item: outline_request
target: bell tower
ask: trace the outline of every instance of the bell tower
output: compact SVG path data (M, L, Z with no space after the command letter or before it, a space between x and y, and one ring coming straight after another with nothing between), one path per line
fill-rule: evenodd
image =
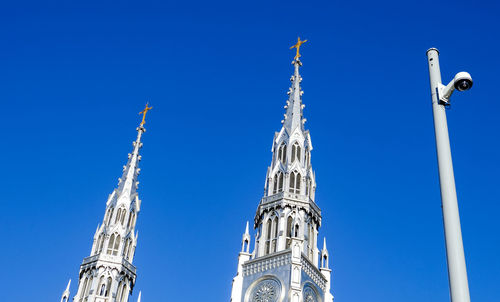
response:
M147 106L140 114L143 114L141 123L137 129L137 136L133 144L133 151L128 156L128 160L123 169L123 173L116 187L108 197L102 223L98 225L94 235L90 256L84 258L80 267L79 280L77 292L73 299L74 302L127 302L135 284L136 276L136 268L133 263L138 237L138 233L135 229L137 218L141 208L141 203L137 191L139 183L137 179L140 172L139 163L141 159L139 152L142 146L141 137L147 131L144 127L146 112L152 108ZM69 285L62 298L65 302L69 300Z
M267 170L264 194L257 208L253 224L255 231L255 244L253 252L249 254L249 248L241 250L238 260L238 270L233 282L231 297L231 302L333 302L333 297L330 292L330 269L328 269L328 253L325 246L322 252L320 265L320 252L317 246L318 231L321 224L321 211L315 202L316 181L311 162L312 143L309 131L304 126L306 120L303 116L302 91L300 84L302 80L299 70L302 65L299 50L301 45L308 40L299 40L292 48L297 48L297 54L293 60L294 72L290 79L292 84L287 93L289 97L284 108L286 109L281 130L274 134L271 163ZM243 236L243 246L249 236L248 227Z

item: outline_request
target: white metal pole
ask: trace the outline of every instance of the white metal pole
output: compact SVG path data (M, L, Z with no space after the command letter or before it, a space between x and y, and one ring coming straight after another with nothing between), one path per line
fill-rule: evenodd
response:
M439 63L439 53L437 49L432 48L427 51L429 70L433 112L437 153L442 205L444 228L446 246L451 302L470 302L470 298L461 230L455 183L445 109L445 105L439 103L439 84L441 84L441 77Z

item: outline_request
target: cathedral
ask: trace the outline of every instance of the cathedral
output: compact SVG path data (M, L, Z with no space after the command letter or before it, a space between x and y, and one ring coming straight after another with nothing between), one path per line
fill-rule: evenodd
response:
M318 249L318 231L321 224L321 211L315 202L316 180L311 164L312 145L309 131L304 126L306 120L303 116L302 92L300 84L302 80L299 70L302 65L299 50L304 41L299 40L293 47L297 52L293 62L294 72L292 76L281 130L274 135L271 163L267 171L264 194L257 208L253 226L256 232L253 251L249 252L251 240L248 221L242 239L241 251L238 257L237 273L233 280L231 294L231 302L333 302L333 297L330 292L331 282L331 273L325 239L321 250ZM146 130L144 126L146 113L152 108L147 106L142 112L142 121L137 129L137 138L133 143L133 150L128 159L116 189L109 195L102 223L98 226L94 235L91 254L83 260L80 269L77 293L73 298L73 302L128 302L136 280L136 267L132 264L137 243L137 234L135 227L141 203L137 193L140 155L139 151L142 146L141 137ZM71 279L61 297L61 302L69 302ZM141 292L137 300L141 301Z
M256 231L254 250L250 252L251 239L248 223L242 238L241 252L238 257L237 273L232 282L231 302L333 302L333 297L330 292L331 280L331 271L328 264L329 256L326 246L326 238L323 242L323 249L319 250L317 244L318 230L321 224L321 211L315 202L315 175L311 165L311 157L312 145L309 131L303 126L306 120L303 116L302 91L300 84L302 80L299 71L301 65L299 49L304 42L299 39L298 43L291 48L297 48L297 54L293 60L294 72L290 80L292 84L288 91L289 98L285 106L286 112L282 121L283 126L280 131L275 133L272 148L272 159L267 171L264 194L257 208L253 224Z
M137 179L140 172L138 165L141 159L139 152L142 146L141 137L146 130L144 126L146 113L153 108L146 105L144 110L139 114L143 114L142 120L137 130L137 137L133 144L133 152L129 154L127 163L123 168L123 174L119 180L117 188L109 195L102 223L98 225L94 235L90 256L84 258L80 268L78 289L76 294L73 298L73 302L127 302L132 292L136 278L136 267L132 264L137 243L138 232L134 231L141 204L137 191L139 183ZM61 302L69 302L71 279L61 297ZM142 299L139 293L138 302Z

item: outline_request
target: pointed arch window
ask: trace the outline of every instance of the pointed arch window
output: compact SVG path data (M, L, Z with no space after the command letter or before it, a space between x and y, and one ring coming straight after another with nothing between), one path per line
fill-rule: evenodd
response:
M310 154L308 150L306 148L305 153L305 166L308 167L310 163Z
M291 162L295 162L293 161L298 160L300 163L301 153L301 148L297 141L292 146L291 158Z
M106 296L110 297L111 295L111 288L112 278L110 277L109 276L107 280L106 291L105 296Z
M264 253L265 255L270 253L270 242L272 227L272 222L271 218L269 218L266 223L266 232L265 245L265 249Z
M104 238L104 234L101 234L98 239L96 253L97 254L101 253L103 248Z
M118 255L118 252L120 244L121 239L120 235L118 235L115 240L115 241L112 253L114 256Z
M82 298L86 296L87 289L88 285L89 278L87 277L86 276L82 287L82 297L80 298L80 302Z
M121 215L122 209L120 209L122 208L118 209L117 214L116 214L114 223L116 224L119 220Z
M133 245L132 241L130 241L128 253L128 259L131 259L132 258L133 248L134 248Z
M127 227L130 227L131 221L132 216L133 212L130 212L129 215L127 225Z
M282 164L285 164L286 160L286 144L283 142L278 149L278 158Z
M277 250L278 229L279 225L278 224L278 217L274 217L272 227L272 236L273 234L271 241L271 252L276 252Z
M91 275L89 281L87 284L85 289L84 290L84 297L87 297L89 294L90 290L92 286L93 278Z
M113 233L110 238L108 243L107 254L111 255L112 253L115 240L115 236Z
M127 292L127 286L125 281L122 286L121 294L119 302L124 302L125 300L125 299Z
M106 286L104 278L104 276L101 276L99 284L99 296L105 296L106 292Z
M116 301L117 302L123 302L121 301L122 285L123 281L120 281L117 288Z
M124 225L124 223L126 214L127 214L125 209L123 209L122 212L120 222L122 225L123 227Z
M275 175L273 185L273 194L284 191L283 190L283 173L280 171Z
M114 212L114 208L111 208L108 214L109 214L107 218L107 224L108 226L111 222L112 217Z
M301 174L295 171L290 174L290 181L289 192L291 193L300 194L301 180Z
M309 259L313 261L314 249L315 242L314 237L314 226L312 222L309 225L308 243L309 247Z
M289 248L291 244L292 231L293 219L291 215L287 218L286 238L286 248Z

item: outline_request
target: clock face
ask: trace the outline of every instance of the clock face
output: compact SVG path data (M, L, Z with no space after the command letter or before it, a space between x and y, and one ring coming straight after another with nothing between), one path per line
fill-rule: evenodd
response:
M280 283L276 280L272 279L266 279L261 281L256 285L252 291L250 302L274 302L278 301L279 297L280 297L281 287Z
M317 302L317 297L315 292L312 288L308 287L306 287L303 292L303 301L306 302Z

